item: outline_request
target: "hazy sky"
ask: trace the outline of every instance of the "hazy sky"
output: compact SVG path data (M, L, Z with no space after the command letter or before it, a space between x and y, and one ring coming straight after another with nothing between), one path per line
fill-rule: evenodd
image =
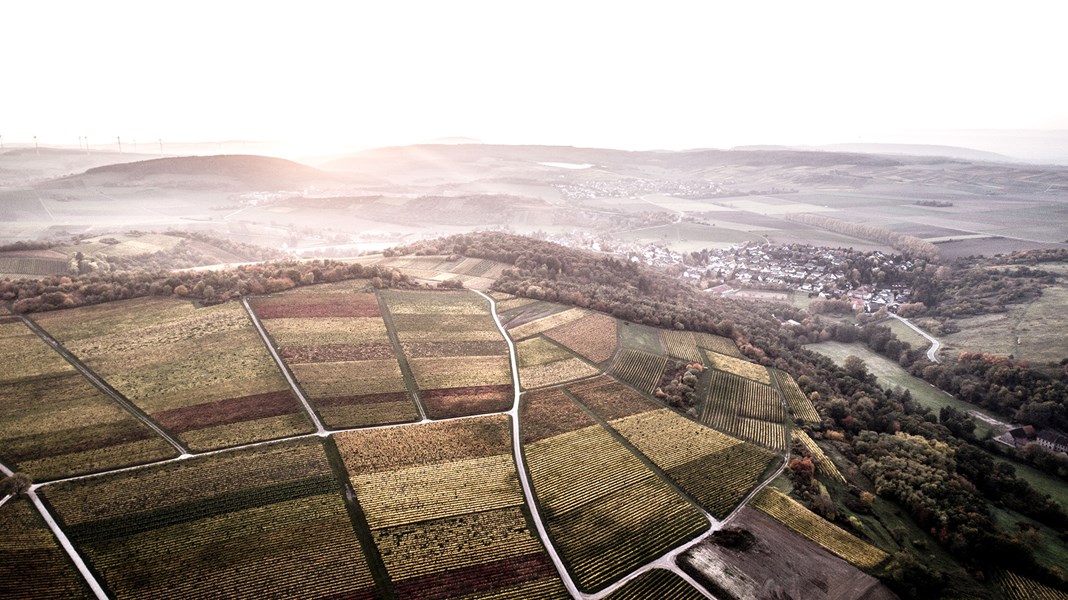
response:
M1064 34L1068 5L1063 2L863 2L784 1L597 2L509 1L241 2L37 1L0 3L3 56L0 85L0 134L5 142L33 140L76 145L83 134L94 144L123 139L179 141L238 139L281 140L361 146L416 142L457 135L501 143L544 143L644 148L724 147L744 143L843 143L917 129L1068 129L1068 35Z

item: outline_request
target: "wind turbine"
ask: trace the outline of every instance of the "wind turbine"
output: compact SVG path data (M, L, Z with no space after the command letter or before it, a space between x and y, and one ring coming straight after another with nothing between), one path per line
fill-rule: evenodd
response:
M35 152L38 156L39 154L39 150L38 139L36 135L34 135L35 148Z
M121 139L118 135L116 139L117 139L118 151L121 155L122 154L122 150Z

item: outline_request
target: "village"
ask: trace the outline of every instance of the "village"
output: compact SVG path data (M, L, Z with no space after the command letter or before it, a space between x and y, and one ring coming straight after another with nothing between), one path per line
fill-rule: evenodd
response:
M888 255L881 252L861 253L856 251L795 244L786 246L746 243L723 249L706 249L699 252L681 253L661 245L624 241L586 232L575 232L564 234L548 234L545 239L567 246L586 249L621 257L665 270L707 292L728 296L754 291L767 291L802 294L812 298L841 299L851 302L855 311L875 312L884 307L894 313L900 305L910 302L911 291L904 282L906 273L914 266L912 261L896 255Z

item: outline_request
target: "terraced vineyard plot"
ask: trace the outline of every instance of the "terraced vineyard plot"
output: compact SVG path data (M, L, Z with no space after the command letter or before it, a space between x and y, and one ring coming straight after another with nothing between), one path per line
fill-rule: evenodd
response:
M660 334L662 342L667 351L670 356L684 360L691 363L703 363L703 357L697 345L694 333L686 331L660 330Z
M114 595L123 598L199 598L208 595L223 597L329 596L376 597L374 582L346 509L337 481L317 438L281 443L96 478L48 486L46 496L62 520L68 536Z
M622 435L714 516L721 519L730 513L758 482L775 456L766 451L693 422L669 409L663 408L609 421L610 425Z
M773 387L721 371L712 371L708 393L704 401L700 417L700 422L742 439L759 444L777 451L786 450L786 440L785 414L778 394Z
M521 340L526 338L564 325L581 319L590 313L582 309L578 308L571 308L566 310L532 321L513 327L508 328L509 336L514 340Z
M1010 600L1068 600L1068 594L1037 582L1010 571L1001 571L994 578L997 584Z
M741 359L713 352L705 352L709 362L713 368L758 382L767 385L771 384L770 376L768 374L768 369L764 366Z
M595 363L602 363L608 360L614 355L618 342L617 321L613 318L600 313L591 313L575 321L547 330L545 335L576 353Z
M744 358L733 339L702 332L695 332L693 333L696 344L700 348L721 354L738 358Z
M389 308L389 317L406 356L428 416L435 419L505 411L512 406L513 399L512 378L507 345L496 326L486 300L470 292L415 292L391 290L382 295Z
M71 563L40 515L27 498L11 499L0 508L0 531L4 532L0 539L0 597L13 600L24 599L66 600L76 598L94 598L81 576Z
M612 375L632 385L636 388L646 393L651 393L658 383L663 372L667 366L667 358L661 356L634 350L625 349L621 351L611 370Z
M751 502L752 506L766 513L799 534L807 538L854 565L864 569L872 569L889 557L885 552L857 538L817 515L787 496L776 490L768 488L763 490Z
M566 595L555 569L534 533L528 529L523 512L524 499L511 453L510 420L507 416L491 416L445 423L432 423L401 428L345 432L337 436L338 447L378 547L399 597L444 598L473 593L489 594L516 589Z
M497 306L498 312L505 312L524 307L538 302L538 300L527 298L515 297L504 299L498 299Z
M16 470L25 472L38 481L132 465L177 456L177 451L148 427L91 384L57 353L19 321L0 323L0 407L0 461Z
M300 288L300 294L285 293L270 297L255 298L250 303L308 399L328 427L338 429L414 421L418 419L418 412L408 395L405 381L374 294L362 291L366 283L358 282ZM317 294L308 291L316 288L322 288Z
M657 409L660 405L643 397L632 389L607 376L603 376L589 381L573 384L567 388L577 399L604 419L609 420L620 418Z
M287 384L241 305L233 302L199 309L191 303L173 299L142 298L41 314L39 323L116 389L194 450L205 450L311 432L312 423Z
M523 445L532 483L550 535L581 588L588 590L598 589L707 528L708 523L695 508L661 480L599 424L583 425L592 421L567 407L566 398L556 389L524 397L524 440L531 440Z
M540 336L530 338L516 344L520 373L520 379L524 388L530 389L552 385L599 374L597 369Z
M705 600L705 596L683 579L670 571L659 569L654 569L637 577L608 596L608 600L642 600L655 599L690 600Z
M825 475L844 483L846 480L837 467L826 455L820 446L809 436L803 430L797 429L793 429L793 439L802 445L811 457L818 473Z
M774 369L770 369L784 396L789 406L794 419L807 424L817 424L821 422L821 418L810 400L800 388L795 380L787 373Z

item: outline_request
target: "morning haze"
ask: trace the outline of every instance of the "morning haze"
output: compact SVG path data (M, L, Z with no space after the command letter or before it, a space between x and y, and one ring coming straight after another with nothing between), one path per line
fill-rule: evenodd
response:
M1068 389L1068 83L1056 74L1066 50L1058 4L784 2L633 5L559 2L187 3L172 6L118 1L26 3L0 8L7 49L0 103L0 555L0 598L703 599L1058 599L1068 595Z

